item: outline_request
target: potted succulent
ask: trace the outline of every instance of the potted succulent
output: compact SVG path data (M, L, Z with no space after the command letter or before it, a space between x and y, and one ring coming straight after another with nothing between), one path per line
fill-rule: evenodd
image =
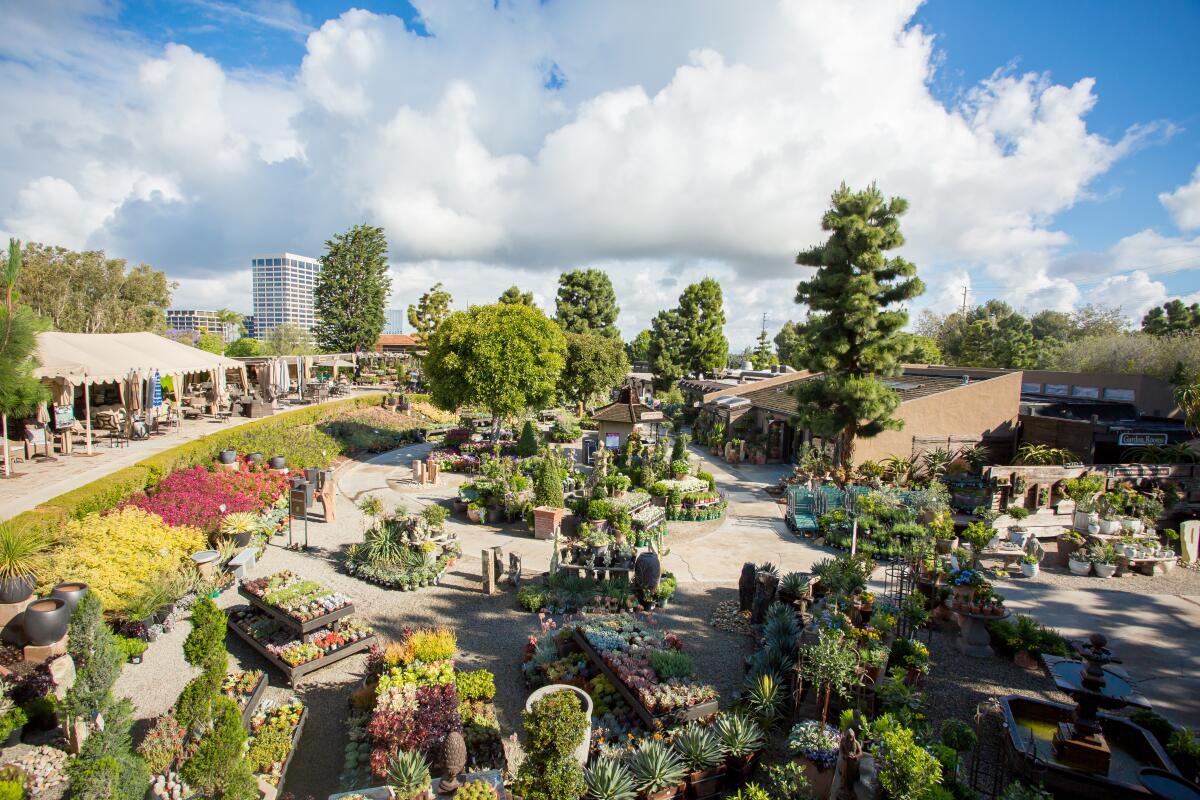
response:
M673 742L673 746L683 763L690 798L697 800L716 796L719 792L721 779L724 773L724 757L718 737L712 730L693 722L675 735Z
M1035 553L1027 553L1022 559L1021 567L1022 573L1026 578L1032 578L1038 575L1040 568L1040 559Z
M680 795L685 775L684 763L672 749L658 740L647 739L629 760L630 768L640 800L672 800Z
M1109 543L1093 545L1088 551L1088 559L1091 563L1097 576L1103 578L1112 578L1117 568L1115 547Z
M1084 543L1084 539L1082 535L1075 531L1065 531L1056 538L1058 550L1057 551L1058 566L1068 566L1068 561L1072 554L1083 547Z
M1027 533L1023 521L1028 517L1030 512L1024 506L1016 506L1008 508L1007 515L1015 521L1009 527L1009 538L1013 543L1023 547L1027 537Z
M1119 533L1122 527L1121 516L1124 507L1124 503L1119 492L1110 492L1101 495L1097 503L1097 509L1100 516L1099 533L1106 535L1113 535Z
M717 734L726 757L725 763L729 785L738 786L745 782L754 769L755 758L765 743L764 735L758 723L746 716L735 712L722 714L717 723Z
M11 604L21 603L31 596L36 585L36 567L38 558L47 548L49 543L42 535L28 531L7 527L0 529L0 603Z
M585 774L585 784L587 788L587 797L592 800L630 800L635 797L636 789L633 777L622 762L608 758L599 758Z
M789 572L781 578L778 589L778 600L790 606L808 593L808 577L799 572Z
M220 525L220 534L233 539L237 547L246 547L250 542L259 525L257 515L249 512L235 512L224 515Z
M454 800L497 800L499 795L495 787L486 781L477 779L469 782L458 788L454 795Z
M1075 551L1070 554L1068 558L1068 566L1072 574L1080 576L1085 576L1091 574L1093 563L1084 551Z
M432 780L429 768L424 755L417 751L401 751L389 761L387 773L387 785L394 793L396 800L432 800L433 795L431 789Z

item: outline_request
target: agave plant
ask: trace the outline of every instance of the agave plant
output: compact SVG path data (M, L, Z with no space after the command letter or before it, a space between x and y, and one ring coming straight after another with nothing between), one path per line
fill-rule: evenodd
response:
M766 731L772 730L780 718L781 709L784 699L781 683L773 676L769 674L761 674L748 679L748 688L745 698L745 704L752 715Z
M395 791L398 800L411 800L428 789L431 783L431 776L428 764L424 756L418 751L402 751L392 758L388 764L387 785Z
M48 540L41 534L0 525L0 580L7 581L25 580L32 581L35 577L39 557L49 546Z
M711 769L719 765L723 759L720 741L713 731L693 722L674 736L673 746L689 772L700 772Z
M634 779L627 768L618 761L602 757L584 774L588 800L635 800L636 790Z
M220 526L220 533L225 536L235 537L241 534L253 533L259 529L258 516L250 512L234 512L225 515L222 519Z
M764 734L757 722L739 713L726 713L719 718L717 724L717 733L722 749L727 756L738 758L747 757L759 751L764 746Z
M773 575L778 575L778 568L773 562L767 562L762 564L756 565L756 573L763 573Z
M946 472L948 466L953 460L951 453L946 448L934 448L921 453L920 464L925 477L931 479L938 478Z
M782 577L779 586L780 591L791 595L797 597L806 591L809 578L801 572L789 572Z
M790 619L795 619L796 614L795 609L783 602L776 601L769 605L765 614L765 621L769 622L777 618Z
M647 740L630 759L630 766L637 789L643 793L650 794L677 786L681 783L685 775L683 763L675 752L658 740Z

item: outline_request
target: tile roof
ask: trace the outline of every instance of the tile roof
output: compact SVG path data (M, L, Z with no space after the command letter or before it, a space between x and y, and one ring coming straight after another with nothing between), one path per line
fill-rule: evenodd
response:
M419 344L417 338L411 335L403 334L381 334L378 339L377 343L377 347L388 346L415 346Z
M640 395L634 387L626 386L620 392L617 401L599 409L593 415L593 419L597 421L606 421L632 424L637 423L648 417L653 420L662 420L662 412L654 410L641 402Z

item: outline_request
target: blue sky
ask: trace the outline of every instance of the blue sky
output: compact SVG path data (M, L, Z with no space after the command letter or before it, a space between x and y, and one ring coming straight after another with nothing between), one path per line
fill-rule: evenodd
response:
M460 304L489 301L514 282L551 307L559 270L598 265L612 274L624 307L619 326L631 337L690 282L709 274L724 285L732 344L750 344L764 311L772 328L805 313L792 303L795 252L820 240L819 218L835 185L870 183L910 199L904 255L917 263L929 289L912 309L950 310L968 284L977 303L996 296L1028 311L1119 303L1131 320L1171 295L1200 300L1200 98L1191 86L1200 74L1200 2L1175 0L1150 3L917 0L692 1L576 3L551 0L362 3L206 0L50 0L19 0L8 16L11 33L0 41L0 100L24 113L0 135L0 234L96 249L163 268L178 282L177 306L247 308L251 254L287 250L318 255L326 237L359 221L381 224L390 238L396 307L442 280Z

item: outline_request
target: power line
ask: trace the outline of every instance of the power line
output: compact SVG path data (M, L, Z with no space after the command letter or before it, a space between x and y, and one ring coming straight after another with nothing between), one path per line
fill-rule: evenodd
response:
M1087 281L1072 281L1076 287L1088 287L1100 285L1113 278L1139 271L1159 270L1154 275L1172 274L1200 267L1200 260L1195 255L1151 265L1137 266L1109 274L1103 277ZM984 291L1006 289L1013 288L1009 285L997 284L987 284L983 285L971 285L970 290L973 292L977 290Z

